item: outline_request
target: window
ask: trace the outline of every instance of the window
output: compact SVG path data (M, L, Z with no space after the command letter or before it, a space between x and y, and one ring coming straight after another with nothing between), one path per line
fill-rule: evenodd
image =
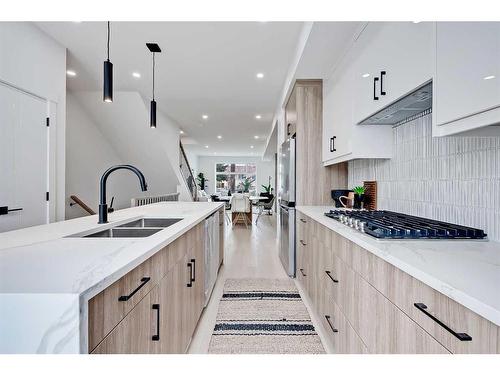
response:
M225 194L229 191L234 192L240 191L255 194L256 190L256 165L252 163L217 163L216 165L215 192Z

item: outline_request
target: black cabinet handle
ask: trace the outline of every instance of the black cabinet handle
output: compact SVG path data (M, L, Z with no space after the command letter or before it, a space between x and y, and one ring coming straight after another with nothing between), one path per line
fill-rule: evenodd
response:
M308 245L302 240L299 240L300 243L304 246Z
M288 123L287 126L287 135L290 135L290 129L291 123Z
M196 281L196 272L195 259L191 259L191 262L193 266L192 265L192 270L191 281L194 282Z
M379 100L379 98L376 93L376 87L377 83L379 80L379 78L378 77L374 77L373 86L373 100Z
M305 220L306 219L301 218L300 221L304 223L308 222Z
M331 272L332 271L325 271L325 272L330 279L335 283L338 283L338 280L332 277Z
M160 339L160 304L153 304L152 307L152 309L157 311L157 317L156 330L157 328L156 334L152 336L152 341L159 341Z
M381 95L386 95L386 93L383 88L383 79L386 74L386 71L381 71L380 76L380 85Z
M414 303L415 307L442 327L454 336L461 341L472 341L472 337L470 336L466 333L458 333L454 331L434 316L430 314L427 310L426 311L427 307L424 303Z
M330 138L330 152L335 152L336 150L335 146L335 142L336 136L334 136Z
M192 278L193 279L192 275L193 265L190 261L188 264L187 262L187 266L189 269L189 282L187 283L187 287L191 287L193 286L192 282L193 282Z
M8 206L0 206L0 215L5 215L9 213L10 212L18 211L22 211L24 209L22 208L9 209Z
M330 317L329 315L325 315L325 319L326 319L331 329L334 333L338 333L338 329L335 328L331 322Z
M134 290L128 295L122 296L120 296L118 300L121 301L128 301L131 297L132 299L133 295L137 293L146 283L150 281L150 277L143 277L141 280L141 284Z
M307 276L304 272L304 269L300 268L299 271L301 272L302 276L306 277Z

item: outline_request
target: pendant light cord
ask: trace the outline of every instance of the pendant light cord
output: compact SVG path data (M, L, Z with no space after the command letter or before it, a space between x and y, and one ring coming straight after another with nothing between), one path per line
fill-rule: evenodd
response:
M153 77L152 84L152 92L153 102L155 99L155 94L154 96L155 88L155 53L153 52L153 66L152 79Z
M107 24L107 32L108 30L107 37L107 59L109 62L109 58L110 42L110 21L108 21Z

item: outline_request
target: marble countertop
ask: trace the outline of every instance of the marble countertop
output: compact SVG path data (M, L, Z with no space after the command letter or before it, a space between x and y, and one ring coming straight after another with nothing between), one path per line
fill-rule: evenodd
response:
M367 250L410 275L499 326L500 326L500 242L490 241L457 240L453 241L437 240L378 240L325 216L324 213L334 208L325 206L300 206L295 209L301 212Z
M164 202L155 204L120 210L109 215L109 224L98 225L96 215L13 231L0 234L0 293L59 293L85 295L88 300L161 249L179 237L221 207L224 203L194 202ZM184 219L148 237L142 238L72 238L67 236L79 233L105 229L140 217L172 218Z

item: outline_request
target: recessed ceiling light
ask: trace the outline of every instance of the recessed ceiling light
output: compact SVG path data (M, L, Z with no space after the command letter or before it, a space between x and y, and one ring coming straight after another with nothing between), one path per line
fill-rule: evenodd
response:
M262 79L264 76L264 74L262 73L257 73L256 76L257 78Z
M205 145L205 148L209 148L209 146L207 145Z
M134 78L140 78L141 76L141 74L137 72L133 72L132 75Z
M256 120L257 119L261 119L263 117L259 114L257 115L255 115Z
M368 77L371 75L368 73L366 73L361 76L364 78Z
M482 79L486 80L490 80L495 78L495 76L493 75L489 75L491 76L487 76Z
M259 137L260 136L256 135L255 134L254 139L259 139Z
M252 145L249 147L252 149L255 147Z
M185 134L186 133L182 130L181 129L179 133L181 134Z
M216 155L218 153L215 152L212 154Z
M222 139L222 136L220 135L217 136L218 139Z
M206 120L207 118L208 120L208 115L204 114L203 113L202 118Z
M67 70L67 72L66 72L68 76L76 76L76 72L72 70Z
M421 22L422 21L411 21L415 24L417 24Z

